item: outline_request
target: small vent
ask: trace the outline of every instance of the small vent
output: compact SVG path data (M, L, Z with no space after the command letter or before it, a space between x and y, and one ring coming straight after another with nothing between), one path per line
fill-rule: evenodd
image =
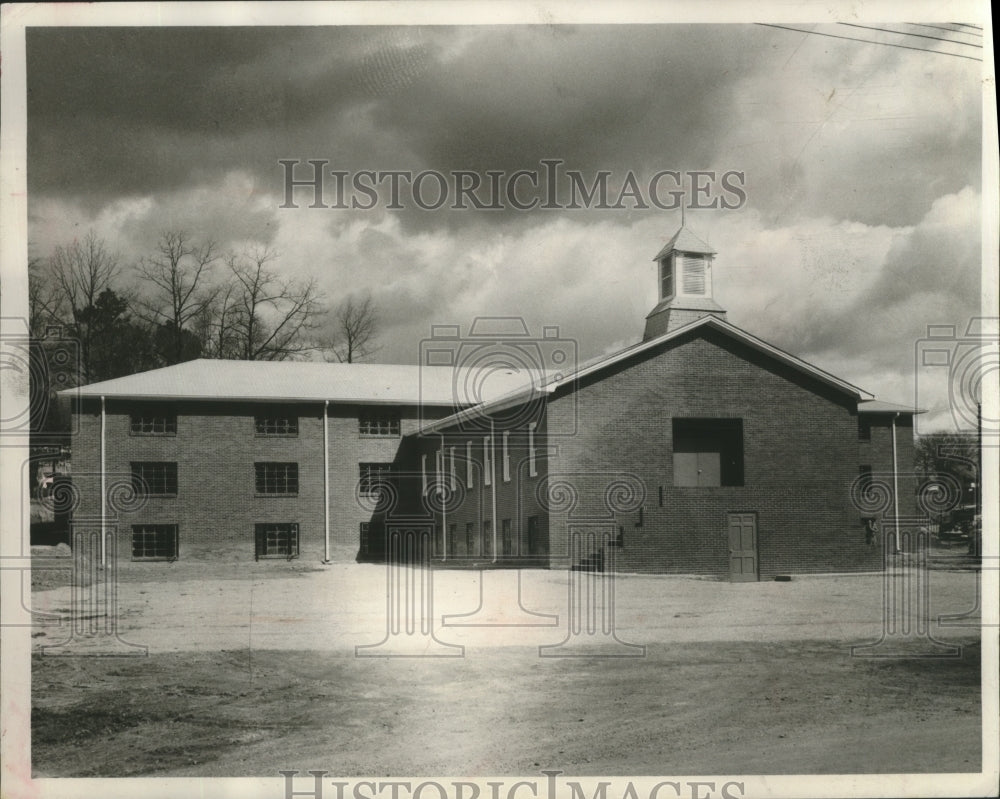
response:
M703 258L695 256L683 256L683 289L685 294L694 295L704 295L706 292L706 264Z

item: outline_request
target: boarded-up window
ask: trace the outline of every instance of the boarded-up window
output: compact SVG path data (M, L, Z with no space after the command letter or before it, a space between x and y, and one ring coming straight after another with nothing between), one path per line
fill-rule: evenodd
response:
M683 265L683 293L691 295L704 295L706 292L706 263L705 259L699 256L691 256L685 255L681 258Z
M680 487L742 486L744 481L743 427L741 419L674 418L673 423L673 485Z

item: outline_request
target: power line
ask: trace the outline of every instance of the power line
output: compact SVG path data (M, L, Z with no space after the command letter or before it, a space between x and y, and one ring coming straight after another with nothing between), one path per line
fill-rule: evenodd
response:
M954 57L982 62L981 58L965 55L899 44L862 39L815 31L768 23L754 23L758 25L809 34L844 40L866 43L875 45L884 46Z
M916 33L912 33L877 27L847 23L837 23L845 26L858 28L867 29L905 36L910 36L940 41L982 49L982 45L959 41L952 39Z
M917 23L903 23L908 25L933 29L956 33L960 35L965 35L983 38L982 34L958 30L951 28L941 26Z

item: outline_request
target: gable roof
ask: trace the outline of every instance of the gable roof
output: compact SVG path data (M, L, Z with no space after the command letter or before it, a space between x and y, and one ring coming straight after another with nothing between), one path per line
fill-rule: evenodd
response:
M712 255L716 254L715 250L691 232L686 226L682 226L652 260L657 261L674 250L684 252Z
M874 400L874 395L768 343L720 318L708 315L672 330L658 337L638 343L610 355L599 357L581 366L568 376L551 379L537 376L531 384L517 389L505 395L428 424L421 428L420 433L434 432L475 417L498 412L524 402L537 393L553 394L560 386L570 386L580 379L603 371L627 359L641 354L690 332L703 327L713 328L750 347L861 402Z
M199 359L58 392L68 396L166 400L170 399L252 401L322 401L375 404L418 404L444 406L471 404L464 396L466 386L472 386L488 395L479 399L487 401L531 383L534 377L525 370L510 369L490 371L487 379L477 379L476 370L437 366L303 362L246 361Z

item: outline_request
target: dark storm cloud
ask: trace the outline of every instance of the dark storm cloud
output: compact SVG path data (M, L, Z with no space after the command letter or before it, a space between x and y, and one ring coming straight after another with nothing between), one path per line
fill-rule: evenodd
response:
M280 202L284 176L277 159L328 159L335 169L496 170L540 169L541 159L556 158L590 178L607 169L616 188L630 169L646 179L658 170L738 169L746 172L751 202L777 225L807 215L860 220L868 224L915 224L936 197L978 183L979 126L975 79L957 83L954 59L800 37L758 26L686 25L396 28L208 28L32 29L28 37L30 188L33 196L73 197L95 211L117 195L145 195L215 182L234 169L250 174ZM427 212L410 205L398 214L409 231L472 225L490 227L541 223L537 215L514 212ZM947 120L920 108L917 93L942 89L957 95ZM625 217L618 211L573 212L589 220ZM628 216L665 213L654 207Z

